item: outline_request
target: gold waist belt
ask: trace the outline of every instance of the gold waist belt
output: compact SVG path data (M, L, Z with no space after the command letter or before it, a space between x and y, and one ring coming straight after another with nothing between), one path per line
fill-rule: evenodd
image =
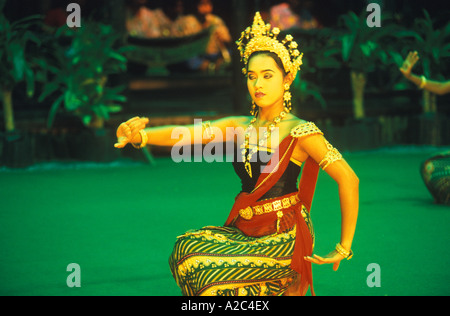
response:
M242 218L249 220L255 215L260 215L272 212L277 212L295 205L300 201L297 194L285 198L279 199L260 205L245 208L240 210L239 213ZM277 214L280 219L283 214Z

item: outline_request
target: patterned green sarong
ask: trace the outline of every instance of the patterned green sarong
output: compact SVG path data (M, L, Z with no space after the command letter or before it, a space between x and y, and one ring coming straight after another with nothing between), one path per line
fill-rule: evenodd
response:
M295 227L289 231L273 235L257 238L246 236L235 227L214 227L210 226L196 231L190 231L178 238L169 261L170 267L176 281L180 287L183 295L222 296L243 296L282 295L293 281L296 273L290 267L291 260L295 243Z

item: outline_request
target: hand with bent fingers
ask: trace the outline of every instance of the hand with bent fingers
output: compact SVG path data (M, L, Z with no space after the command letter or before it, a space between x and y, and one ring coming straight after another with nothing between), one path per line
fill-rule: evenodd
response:
M419 59L418 52L416 51L412 52L411 50L408 55L404 61L400 70L403 74L404 76L408 78L411 74L412 69Z
M140 134L140 130L144 129L149 122L148 118L135 117L119 125L116 134L118 141L113 147L119 148L123 148L129 143L142 143L142 138Z
M332 252L327 255L323 257L317 256L319 255L313 255L313 257L306 256L304 259L307 261L317 264L321 265L324 264L333 264L333 270L336 271L338 270L340 263L344 258L344 257L335 250L332 251Z

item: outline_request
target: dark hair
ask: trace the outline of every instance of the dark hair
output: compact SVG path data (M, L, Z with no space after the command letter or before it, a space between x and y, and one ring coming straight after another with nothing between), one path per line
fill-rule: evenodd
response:
M251 59L252 58L256 56L261 55L267 56L272 58L280 69L282 71L283 77L286 77L287 76L287 72L285 71L284 66L281 60L276 53L275 53L268 51L258 51L251 54L248 60L247 67L247 73L248 71L248 66Z

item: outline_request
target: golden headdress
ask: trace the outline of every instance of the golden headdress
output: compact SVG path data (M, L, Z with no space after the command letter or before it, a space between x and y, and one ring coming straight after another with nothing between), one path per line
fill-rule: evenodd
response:
M265 24L261 17L260 13L256 12L252 26L247 28L241 35L240 39L236 43L241 56L241 60L245 65L243 72L246 74L249 58L254 52L263 51L268 51L276 54L282 62L286 73L290 73L294 79L302 63L303 54L298 49L298 44L294 41L292 35L287 35L284 40L280 41L276 38L280 33L280 29L276 27L272 29L270 24Z

